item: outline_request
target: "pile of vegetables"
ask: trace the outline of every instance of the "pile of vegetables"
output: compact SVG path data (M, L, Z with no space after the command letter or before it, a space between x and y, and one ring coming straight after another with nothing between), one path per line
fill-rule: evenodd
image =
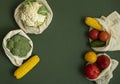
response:
M102 26L96 19L96 18L87 17L85 20L85 23L89 26L90 26L91 29L90 30L88 36L89 37L91 42L90 41L90 46L93 47L104 47L105 46L107 41L109 40L110 36L110 34L106 31L104 30Z
M32 40L25 34L28 33L35 34L39 34L43 32L48 26L51 22L52 21L53 13L46 0L25 0L20 4L19 4L15 10L14 16L15 20L16 21L18 25L21 29L17 30L10 31L5 37L3 40L3 48L5 52L5 53L12 63L14 65L18 67L16 71L14 72L14 76L18 79L22 78L25 75L37 65L40 60L39 56L37 55L33 55L35 56L30 57L33 49L33 45ZM25 61L24 63L22 62Z
M99 54L95 54L97 53L93 51L87 51L89 52L85 53L84 58L87 63L86 64L84 68L84 74L88 80L89 79L90 81L94 81L98 84L108 84L108 83L113 76L112 72L113 72L116 67L117 67L118 63L116 60L110 58L107 54L103 53ZM109 43L111 39L110 37L110 33L104 28L106 26L102 25L102 21L100 24L99 19L90 17L86 17L85 21L86 25L90 27L88 34L90 45L90 46L93 50L98 51L102 50L104 52L103 48L107 48L105 47L109 46Z
M110 57L106 55L102 54L98 56L95 52L91 51L90 51L86 53L84 57L86 62L87 62L86 67L85 65L84 72L85 76L89 79L94 79L98 78L98 77L102 71L106 69L110 64Z

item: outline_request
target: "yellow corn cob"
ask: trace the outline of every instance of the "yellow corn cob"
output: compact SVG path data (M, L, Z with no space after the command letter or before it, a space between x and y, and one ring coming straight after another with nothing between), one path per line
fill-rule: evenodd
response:
M29 59L23 64L14 72L14 76L18 79L22 78L23 76L27 74L31 69L32 71L33 66L34 68L35 66L40 60L40 58L36 55L34 56Z
M87 17L86 16L85 22L87 25L91 27L100 31L102 31L103 30L101 25L95 18Z

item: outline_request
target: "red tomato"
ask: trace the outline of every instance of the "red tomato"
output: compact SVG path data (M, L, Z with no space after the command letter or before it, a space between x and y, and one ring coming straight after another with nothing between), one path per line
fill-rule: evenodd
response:
M94 64L90 64L86 65L86 66L84 70L85 76L90 79L94 79L97 78L100 73L100 71L98 67Z
M104 69L108 67L110 63L110 61L109 57L108 57L104 55L100 55L102 56L98 56L97 61L98 66L102 69Z
M108 32L104 31L102 31L101 33L100 31L99 38L101 41L107 41L108 40L110 36Z
M95 29L92 29L89 33L89 38L93 40L97 40L98 39L99 31Z

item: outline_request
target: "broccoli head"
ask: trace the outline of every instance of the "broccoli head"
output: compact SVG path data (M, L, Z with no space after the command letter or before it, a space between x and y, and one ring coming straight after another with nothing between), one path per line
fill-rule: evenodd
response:
M25 37L19 34L17 34L15 35L9 39L7 41L7 47L13 55L22 57L28 55L26 54L30 51L31 47L30 42L29 44L29 39L28 39Z

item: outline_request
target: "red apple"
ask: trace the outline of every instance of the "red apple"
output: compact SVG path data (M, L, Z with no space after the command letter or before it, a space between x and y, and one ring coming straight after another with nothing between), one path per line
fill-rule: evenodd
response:
M102 31L101 33L100 31L99 38L101 41L107 41L108 40L110 36L108 32L104 31Z
M89 31L89 38L93 40L97 40L98 39L99 31L95 29L93 29Z
M102 69L104 69L108 67L110 63L110 58L109 57L105 55L100 55L102 56L98 56L97 61L98 66Z
M94 64L89 64L85 66L84 72L86 77L90 79L94 79L98 77L100 72L99 68Z

